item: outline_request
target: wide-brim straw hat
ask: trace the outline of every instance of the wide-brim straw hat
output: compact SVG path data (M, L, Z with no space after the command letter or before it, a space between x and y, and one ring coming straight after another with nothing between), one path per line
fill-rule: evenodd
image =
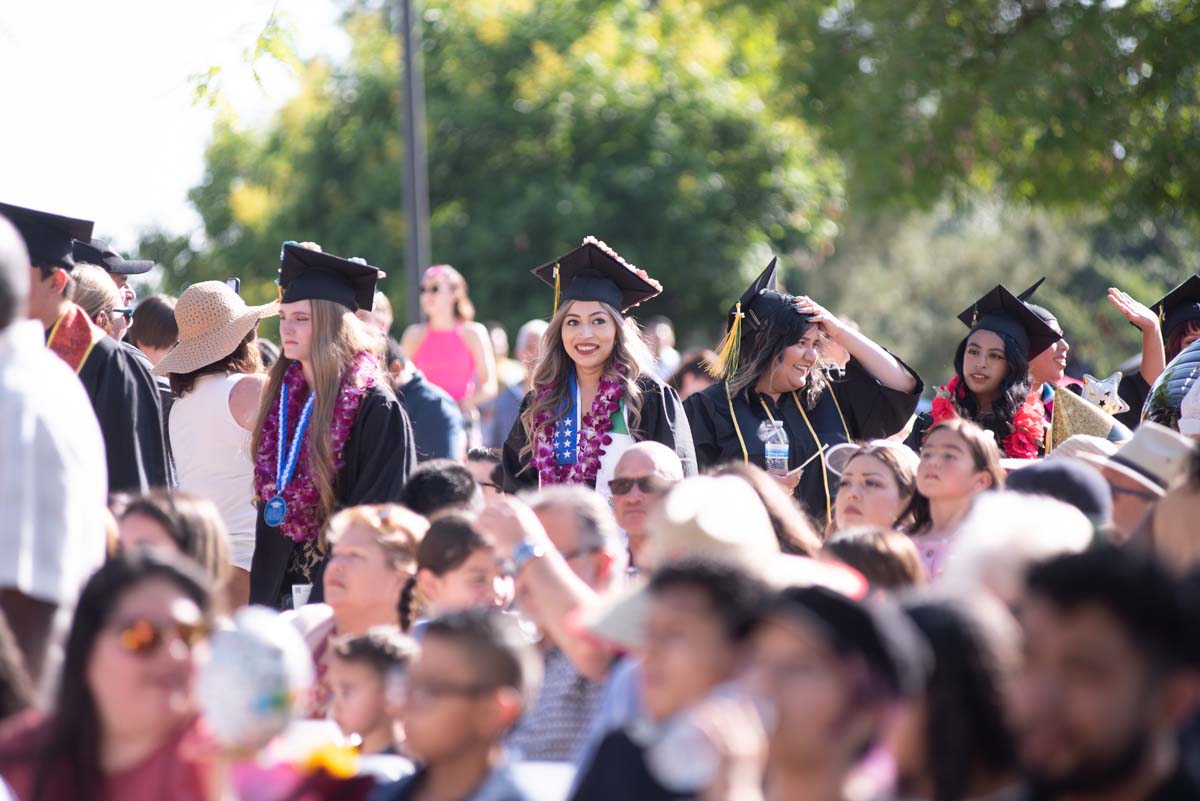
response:
M175 308L175 316L179 332L179 342L154 368L153 372L158 375L191 373L230 355L261 319L277 315L279 311L278 301L259 306L248 306L232 288L220 281L207 281L192 285L180 297Z
M858 600L866 595L869 585L858 572L844 565L781 553L766 511L756 492L747 482L735 476L703 477L686 479L668 493L649 535L647 568L653 570L665 564L691 558L737 565L774 587L822 585ZM647 585L642 582L608 597L584 615L584 627L605 640L627 648L640 648L644 637L644 623L651 603Z
M1176 481L1187 473L1189 462L1197 444L1175 431L1147 420L1134 433L1133 438L1128 441L1111 457L1099 457L1086 452L1078 457L1105 470L1114 472L1134 482L1153 494L1163 496Z

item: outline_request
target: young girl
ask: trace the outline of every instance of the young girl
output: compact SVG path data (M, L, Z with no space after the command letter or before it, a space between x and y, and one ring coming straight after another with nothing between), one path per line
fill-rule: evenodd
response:
M951 419L937 425L928 435L921 449L916 481L916 492L905 513L913 516L913 523L908 530L916 545L928 578L932 581L941 574L947 548L970 509L974 497L985 490L1001 488L1004 481L1004 472L1000 465L1000 453L991 434L972 422L960 419Z
M975 422L993 434L1004 456L1014 459L1035 459L1042 453L1047 419L1041 397L1031 392L1030 361L1060 341L1063 336L1002 285L998 285L958 316L972 330L959 345L954 359L955 377L937 389L931 412L920 416L906 444L918 451L929 430L947 419L962 418Z
M512 601L513 590L511 579L503 575L499 566L499 556L492 540L479 532L469 517L459 514L448 514L439 517L432 522L417 551L417 572L408 582L401 595L400 608L401 628L406 631L413 629L416 622L458 610L483 607L505 608Z
M285 243L280 270L281 305L279 309L282 356L271 369L252 440L255 461L254 484L258 510L251 573L250 602L286 609L323 600L322 575L328 551L318 537L335 511L348 506L396 501L415 461L411 430L405 409L394 396L378 362L383 342L354 316L357 309L371 309L379 270L366 264L323 253L313 244Z
M830 471L839 476L834 506L834 521L826 531L826 540L839 531L864 526L891 529L905 522L904 513L914 494L918 459L911 449L889 440L875 440L862 445L848 444L834 446L827 455Z
M405 672L417 649L416 644L393 628L377 627L363 634L345 636L332 641L328 675L331 715L347 738L357 734L359 753L366 755L384 754L400 755L403 737L388 710L387 688L397 675Z

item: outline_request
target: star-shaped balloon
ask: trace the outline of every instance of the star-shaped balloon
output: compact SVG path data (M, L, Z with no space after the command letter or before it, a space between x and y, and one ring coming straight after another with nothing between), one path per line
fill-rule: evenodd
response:
M1105 412L1111 415L1121 414L1129 410L1129 405L1118 395L1118 387L1123 376L1122 372L1118 371L1106 379L1100 380L1090 375L1085 374L1084 379L1085 383L1082 391L1082 397Z

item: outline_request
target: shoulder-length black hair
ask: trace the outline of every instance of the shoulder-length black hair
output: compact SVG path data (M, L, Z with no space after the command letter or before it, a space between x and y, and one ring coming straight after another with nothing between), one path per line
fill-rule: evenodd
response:
M93 574L81 592L66 643L62 673L53 712L45 738L28 746L26 752L0 755L0 761L30 761L35 763L32 801L40 801L45 798L69 798L86 801L97 797L103 786L103 773L100 766L101 726L96 700L87 681L88 667L99 635L109 623L120 602L131 589L149 580L166 580L197 604L206 618L211 615L212 605L208 580L200 569L173 554L147 549L118 554Z
M964 357L970 334L961 341L956 351L954 362L955 372L965 396L959 402L970 419L985 429L993 432L997 442L1001 442L1015 431L1013 419L1025 402L1031 389L1028 358L1020 346L1008 335L997 333L1004 345L1007 370L1000 387L999 397L986 415L980 416L978 402L974 394L967 386L963 371Z
M736 373L726 377L730 393L735 396L754 387L759 378L777 366L787 348L799 342L815 324L808 316L795 313L791 308L775 312L763 326L756 331L744 327L739 345L739 363ZM827 370L829 365L823 354L824 334L818 330L818 360L808 372L805 385L799 392L807 408L813 409L828 385Z

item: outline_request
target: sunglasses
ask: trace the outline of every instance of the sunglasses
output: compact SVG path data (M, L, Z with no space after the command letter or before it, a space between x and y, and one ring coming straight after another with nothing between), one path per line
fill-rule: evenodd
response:
M172 637L178 637L190 650L208 637L209 631L207 626L201 623L186 623L179 621L169 621L165 624L145 619L136 619L119 624L115 628L119 644L128 653L142 657L151 656Z
M130 308L115 308L110 311L111 314L119 314L125 317L127 321L131 321L134 309Z
M615 496L622 496L628 494L635 485L644 494L665 494L675 483L656 476L643 476L634 478L614 478L609 483L610 492Z
M439 285L431 285L427 286L420 286L420 294L440 294L445 288L445 291L454 291L449 287L443 287Z

